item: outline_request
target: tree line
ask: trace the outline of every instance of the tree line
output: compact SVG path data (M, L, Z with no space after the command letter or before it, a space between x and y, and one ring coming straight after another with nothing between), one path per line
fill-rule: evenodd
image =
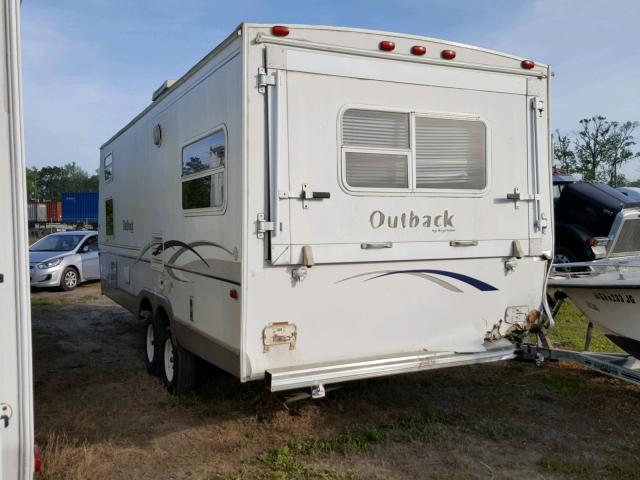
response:
M620 167L632 160L640 157L640 152L636 152L634 148L636 144L633 133L640 124L635 121L620 122L608 120L606 117L598 115L580 120L580 128L573 139L557 130L554 136L554 158L562 170L568 173L574 173L581 174L584 180L605 182L614 187L629 185L634 186L640 186L640 181L628 182L624 174L620 173Z
M74 162L61 166L47 166L39 169L36 167L28 167L26 171L27 194L30 200L60 200L62 192L93 191L98 191L99 182L97 173L92 175L88 173Z

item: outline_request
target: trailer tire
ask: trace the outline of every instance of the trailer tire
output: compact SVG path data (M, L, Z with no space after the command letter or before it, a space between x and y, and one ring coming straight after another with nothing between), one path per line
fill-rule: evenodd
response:
M195 385L196 375L196 360L194 355L177 344L175 342L169 329L165 327L162 339L162 372L163 382L168 391L172 394L179 395L187 393L193 389Z
M148 372L154 375L160 375L162 371L162 345L159 340L161 335L160 332L161 328L158 322L151 312L146 311L141 313L141 317L145 319L145 364Z

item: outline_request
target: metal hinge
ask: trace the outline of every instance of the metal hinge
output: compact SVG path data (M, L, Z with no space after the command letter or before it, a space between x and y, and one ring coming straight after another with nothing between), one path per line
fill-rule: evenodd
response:
M266 86L276 86L276 77L274 73L269 74L263 66L258 69L258 88L260 93L266 93Z
M274 222L265 221L264 214L260 213L257 216L257 231L256 229L258 239L263 239L266 232L275 230L275 226Z

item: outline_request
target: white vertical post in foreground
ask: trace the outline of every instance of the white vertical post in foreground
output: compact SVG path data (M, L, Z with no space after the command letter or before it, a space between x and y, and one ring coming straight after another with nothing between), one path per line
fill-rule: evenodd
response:
M31 316L29 299L29 274L23 131L21 95L20 34L19 24L20 14L20 0L4 0L0 9L0 23L3 33L0 37L0 99L0 335L0 480L31 479L33 474L34 458L31 340Z

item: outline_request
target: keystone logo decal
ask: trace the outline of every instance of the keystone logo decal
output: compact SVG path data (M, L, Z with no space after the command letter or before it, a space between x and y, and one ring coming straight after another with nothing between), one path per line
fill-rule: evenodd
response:
M444 210L443 214L434 216L430 215L416 215L413 210L407 215L405 212L400 215L387 215L379 210L374 210L369 217L369 223L373 229L378 229L384 227L393 229L400 228L416 228L421 227L426 228L430 228L435 232L447 232L456 231L453 222L454 215L450 215L448 210Z

